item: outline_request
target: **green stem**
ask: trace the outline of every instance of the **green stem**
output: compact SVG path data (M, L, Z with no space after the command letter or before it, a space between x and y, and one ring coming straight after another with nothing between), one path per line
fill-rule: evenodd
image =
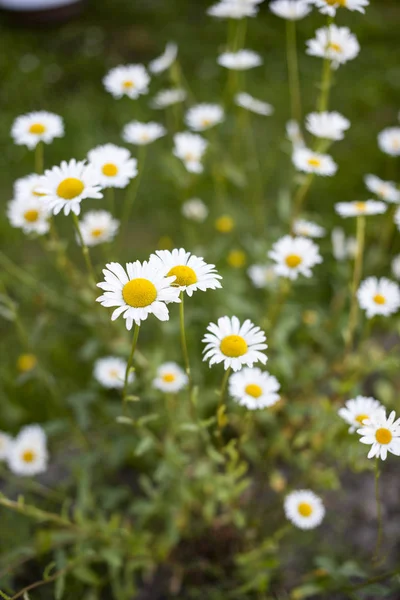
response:
M351 293L351 304L348 325L346 335L346 353L350 351L352 346L354 334L357 326L358 316L358 307L357 292L360 282L362 271L365 240L365 229L366 223L365 216L357 216L357 251L355 259L352 284Z
M227 384L231 373L231 366L225 372L221 385L219 393L218 407L217 412L218 435L221 440L223 425L224 427L224 410L225 406L224 401Z
M114 216L115 212L115 191L113 187L109 187L108 190L108 201L109 209L110 213Z
M320 112L326 111L328 108L329 95L332 79L332 62L329 58L325 58L323 62L321 81L321 85L319 97L317 103L317 111ZM333 17L328 16L327 22L327 26L328 30L333 23L334 19Z
M139 335L140 330L140 326L135 323L132 345L129 358L128 359L127 365L125 373L124 384L122 395L123 405L123 412L126 413L126 401L130 369L131 371L133 359Z
M43 173L44 167L44 155L43 142L39 142L36 146L35 151L35 169L36 173L41 174Z
M291 219L291 233L293 234L294 225L300 214L307 194L314 178L314 173L309 173L301 186L298 188L293 201L293 207Z
M121 218L121 241L122 239L122 235L124 231L128 224L129 219L132 211L133 206L137 196L143 174L147 150L145 145L139 146L138 163L138 174L131 184L128 186L124 202Z
M379 558L380 551L382 542L383 531L382 510L379 489L379 479L380 475L379 466L379 458L375 458L375 494L377 510L377 523L378 521L377 539L373 558L373 562L377 562Z
M296 24L294 20L286 19L286 32L287 54L287 61L291 107L291 111L292 119L296 120L299 124L301 121L301 98L299 77L297 51L296 30Z
M73 219L82 251L87 268L92 284L96 287L97 282L95 272L91 260L88 247L84 242L81 231L78 218L76 214L72 212Z
M182 291L180 295L181 302L179 306L180 318L180 332L182 352L183 355L186 373L188 377L189 391L189 398L191 415L194 421L197 421L196 408L194 397L193 383L191 374L189 354L187 344L186 331L185 327L184 304L184 292Z

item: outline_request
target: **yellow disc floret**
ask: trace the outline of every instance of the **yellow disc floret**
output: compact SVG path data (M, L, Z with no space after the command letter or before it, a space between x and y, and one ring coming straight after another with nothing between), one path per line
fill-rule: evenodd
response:
M376 294L373 298L373 299L376 304L383 305L386 303L386 300L384 296L380 294Z
M234 358L242 356L247 352L248 346L244 338L238 335L229 335L222 339L220 345L220 349L223 354L228 357Z
M290 268L294 268L298 267L301 263L302 259L299 255L295 254L288 254L285 259L286 265Z
M162 380L167 383L172 383L174 380L175 382L176 376L173 374L171 373L167 373L162 376Z
M392 440L392 434L390 430L386 428L378 428L375 434L376 441L380 444L385 445L389 444Z
M32 223L37 221L39 216L39 211L35 209L32 209L25 212L24 215L25 220Z
M34 451L30 450L25 450L22 454L22 460L27 463L32 463L35 459L35 455Z
M309 166L318 168L319 167L321 166L321 160L317 158L313 157L312 157L307 160Z
M308 517L312 514L313 510L312 506L309 503L305 502L301 502L298 506L298 511L300 515L304 517Z
M188 286L197 283L197 277L195 271L190 267L184 265L176 266L171 268L167 275L168 277L175 276L176 278L172 285L179 286Z
M105 163L102 168L102 172L105 176L112 177L117 175L118 171L118 169L116 165L112 163Z
M156 288L152 282L144 278L137 278L129 281L123 288L122 293L124 301L129 305L135 308L140 308L148 306L156 300L157 296L157 292Z
M37 363L37 359L35 355L30 353L26 353L20 355L17 360L17 367L18 371L22 372L26 372L30 371L35 367Z
M246 394L255 398L259 398L262 394L262 389L259 385L255 384L248 384L245 389Z
M355 419L358 423L363 424L363 421L369 418L369 415L364 414L360 414L355 417Z
M79 196L84 190L84 186L83 182L79 179L71 177L72 178L67 178L61 181L57 188L57 195L62 198L66 200L71 200Z
M46 127L43 124L39 123L34 123L29 127L29 131L30 133L39 135L44 133L46 131Z

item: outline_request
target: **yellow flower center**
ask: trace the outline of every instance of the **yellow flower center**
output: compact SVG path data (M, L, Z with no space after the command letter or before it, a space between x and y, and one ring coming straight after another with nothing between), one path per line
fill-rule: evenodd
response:
M131 89L135 87L135 86L132 80L127 80L122 83L122 87L125 89Z
M312 514L313 510L312 506L308 503L304 502L300 502L298 506L298 511L300 515L304 517L308 517Z
M339 44L332 42L328 44L327 49L328 49L332 50L336 52L340 52L342 51L342 47Z
M355 202L355 208L360 212L365 212L367 206L365 202L361 202Z
M135 278L124 285L122 292L123 298L127 304L133 307L138 308L149 306L151 304L157 299L157 292L156 288L152 282L143 278Z
M27 372L31 370L36 366L37 362L35 355L31 354L22 354L18 357L17 364L17 369L21 372Z
M172 383L174 380L175 382L176 376L173 374L171 373L167 373L162 376L162 380L167 383Z
M364 414L360 414L355 417L355 420L362 425L364 420L368 419L369 417L369 415Z
M376 304L383 305L386 303L386 300L384 296L380 294L376 294L373 298L373 299Z
M392 434L390 430L386 428L380 428L376 431L375 435L376 441L380 444L386 445L389 444L392 440Z
M301 264L302 263L302 259L299 255L293 254L291 254L286 256L285 260L286 264L289 268L295 268Z
M239 268L243 267L246 263L246 255L243 251L239 250L232 250L229 254L227 258L227 260L228 264L234 268Z
M321 163L321 160L317 158L313 157L312 157L307 160L309 166L316 167L320 167Z
M388 191L388 190L387 186L383 185L381 185L377 191L377 195L381 197L385 197Z
M116 165L112 163L105 163L102 168L102 172L105 176L112 177L118 174L118 169Z
M245 340L241 336L237 335L229 335L222 339L220 345L220 349L223 354L228 357L235 358L243 355L248 351L248 346Z
M336 4L340 6L345 7L346 5L346 1L348 0L325 0L325 1L327 4L332 6Z
M42 134L46 131L46 127L43 124L39 123L33 123L29 128L29 132L33 134Z
M210 125L211 124L211 120L207 118L204 118L202 121L202 126L206 127Z
M34 187L32 190L32 194L37 197L41 197L46 195L45 194L37 192Z
M96 238L100 237L104 232L104 229L98 228L93 230L92 229L91 235Z
M149 134L147 132L143 132L140 136L140 139L143 141L147 141L151 138L149 138Z
M184 160L188 162L194 161L196 160L196 156L192 153L191 152L187 152L184 156Z
M193 269L187 266L182 265L180 266L176 266L170 269L167 276L176 276L176 278L172 285L179 286L188 286L194 284L198 281L196 274Z
M216 219L215 224L215 228L221 233L229 233L234 227L234 220L228 215L224 215Z
M109 376L112 378L117 378L119 377L119 373L118 373L117 369L111 369L109 372Z
M27 463L32 463L35 459L35 452L31 450L25 450L22 454L22 460Z
M32 209L25 212L24 215L25 220L32 223L37 221L39 216L39 212L35 209Z
M67 178L60 182L57 188L57 195L62 198L66 200L71 200L80 195L84 189L84 185L82 181L76 178Z
M255 384L250 384L246 386L245 390L246 394L255 398L259 398L262 394L262 389L259 385Z

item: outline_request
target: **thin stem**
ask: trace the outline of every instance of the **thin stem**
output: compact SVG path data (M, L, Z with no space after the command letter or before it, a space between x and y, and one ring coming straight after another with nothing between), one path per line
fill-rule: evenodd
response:
M133 337L131 350L126 369L125 373L124 384L122 395L123 405L123 411L125 414L126 408L126 404L127 392L129 380L129 374L132 367L132 363L138 339L140 330L140 325L135 324Z
M83 239L79 223L79 220L76 214L72 212L73 219L82 251L87 268L92 284L96 287L96 277L94 269L91 260L88 248Z
M189 380L189 386L192 387L190 364L189 355L187 345L186 333L185 328L184 305L184 293L185 292L181 291L180 296L181 302L179 306L180 318L180 331L182 352L184 360L186 372Z
M113 187L109 187L108 190L108 200L109 210L113 216L115 213L115 191Z
M35 169L36 173L41 174L43 173L44 167L44 159L43 142L39 142L36 146L35 151Z
M378 561L379 557L380 550L382 542L383 530L382 509L379 490L379 479L380 475L379 466L379 458L376 458L375 465L375 494L377 510L377 520L378 522L377 539L373 559L374 562Z
M322 75L321 82L321 89L318 100L317 105L317 111L320 112L326 111L328 107L329 95L331 85L332 77L332 70L331 63L330 59L325 59L323 63Z
M309 173L302 185L298 188L293 201L293 207L291 221L291 233L293 234L294 225L300 214L307 194L314 178L314 173Z
M365 241L365 229L366 223L365 216L357 216L357 251L355 259L352 284L351 293L351 305L347 330L346 335L346 353L351 350L355 330L356 330L358 318L358 305L357 294L362 272L364 247Z
M275 300L271 305L268 317L269 325L269 335L271 336L274 330L280 314L289 295L291 288L291 283L289 279L281 278L280 281L279 291Z
M224 412L225 405L224 403L225 393L227 385L231 371L231 366L225 372L221 385L219 393L218 407L217 412L218 435L221 440L222 430L225 423Z
M296 29L296 24L294 20L287 19L286 22L287 63L291 104L291 114L293 119L300 123L301 119L301 99L297 52Z
M129 221L133 206L137 196L142 178L144 170L145 161L147 152L146 145L139 146L138 163L138 174L131 184L128 186L124 202L121 218L121 242L122 240L122 235Z

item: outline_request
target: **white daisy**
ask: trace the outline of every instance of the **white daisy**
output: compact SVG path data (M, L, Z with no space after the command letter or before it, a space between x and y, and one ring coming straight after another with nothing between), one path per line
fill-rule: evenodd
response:
M35 475L46 471L48 462L47 441L45 431L38 425L30 425L21 429L21 430L11 443L7 455L8 468L16 475L27 476Z
M400 127L390 127L392 128L387 128L380 132L378 136L378 143L379 147L383 152L392 156L400 156Z
M185 100L187 95L185 89L176 88L168 89L160 90L153 98L150 104L152 108L158 109L162 109L181 102Z
M216 289L222 287L219 280L223 278L217 272L214 264L207 264L202 257L198 257L182 249L164 250L157 250L156 253L150 256L150 264L166 277L170 277L175 276L175 281L171 284L178 287L180 291L186 291L189 297L197 290L205 291L208 289Z
M342 140L344 137L344 131L350 127L350 121L337 112L314 112L306 116L306 128L313 136L320 138L334 140Z
M230 368L234 371L240 370L244 364L251 367L258 361L265 365L267 361L267 357L263 352L267 347L265 334L248 319L241 325L239 319L235 316L231 318L226 316L218 319L217 324L210 323L207 329L208 333L205 334L203 341L206 345L204 349L204 361L209 360L209 366L223 362L225 371Z
M309 221L303 220L297 220L294 222L293 229L295 235L300 236L314 238L320 238L325 236L326 230L322 227L315 223Z
M126 322L126 326L129 331L134 322L138 325L143 321L147 319L150 314L154 314L159 320L164 321L169 320L169 313L166 303L173 302L179 302L179 288L170 285L175 281L175 277L165 277L160 273L148 262L135 262L126 264L126 271L120 264L115 262L107 264L103 272L105 281L97 284L105 293L96 300L106 307L118 307L112 312L111 321L122 315Z
M331 236L333 256L334 256L336 260L342 261L348 258L354 258L356 254L357 250L357 241L354 236L346 237L346 236L342 228L337 227L332 230Z
M351 399L346 402L344 407L340 408L338 411L339 416L350 425L349 432L353 433L361 426L362 426L366 419L369 419L376 410L382 407L381 403L377 400L371 397L358 396L354 399Z
M147 145L162 137L167 133L165 127L158 123L152 122L144 123L137 121L133 121L124 126L122 134L124 141L137 145Z
M46 170L40 181L40 185L37 191L42 195L43 199L47 204L51 212L56 215L63 209L66 216L72 211L78 216L80 212L80 204L83 199L91 198L98 199L103 197L96 172L92 166L85 163L85 161L77 161L73 159L68 162L63 161L60 166L56 166L51 169Z
M157 370L156 378L153 381L153 387L165 393L177 393L188 385L188 377L182 368L176 362L168 362L161 365Z
M364 177L365 184L369 191L370 191L383 200L388 202L395 203L400 203L400 190L397 189L396 184L390 181L385 181L374 175L369 174Z
M266 102L257 99L245 92L242 92L235 95L234 101L236 105L246 109L257 114L265 116L269 116L274 112L274 108Z
M228 69L235 70L245 70L253 68L258 66L262 64L262 59L260 55L250 50L243 49L236 52L227 52L223 53L219 56L217 60L218 64Z
M190 108L185 115L185 122L189 128L195 131L204 131L220 123L224 120L224 110L220 105L203 103Z
M304 18L311 11L308 0L275 0L270 3L269 7L272 12L278 16L290 20L298 20Z
M326 14L330 16L335 16L336 12L338 8L344 7L352 11L357 11L363 13L365 12L364 7L369 5L369 0L309 0L309 2L313 3L319 10L322 14Z
M286 127L286 131L287 137L293 145L294 149L301 148L305 148L305 144L301 130L299 125L296 121L292 119L287 122Z
M178 158L182 160L186 168L189 172L200 173L204 170L201 161L209 143L204 138L199 135L188 132L182 132L174 135L174 145L173 154Z
M397 226L397 227L400 232L400 206L396 211L394 217L394 221Z
M17 228L21 228L26 234L34 233L38 235L46 234L49 230L49 210L42 198L33 196L21 196L9 202L7 209L7 215L11 225Z
M385 410L386 409L382 408L371 415L369 419L363 422L363 426L356 431L361 436L360 442L372 446L368 454L368 458L372 458L376 457L385 460L388 452L400 457L400 419L396 419L395 411L392 411L387 418Z
M302 172L311 173L324 176L333 176L336 172L338 167L330 155L315 152L307 148L299 147L295 147L293 152L292 159L295 168Z
M262 409L274 405L280 398L278 392L280 385L276 378L267 372L263 372L258 368L251 368L245 367L239 372L232 375L229 380L229 393L239 405L244 406L251 410Z
M14 198L18 198L21 197L25 198L29 197L38 198L43 194L38 193L37 189L40 187L40 182L42 175L34 173L29 175L22 178L17 179L14 183Z
M204 222L208 215L209 211L206 205L201 199L197 198L193 198L186 201L182 206L182 212L183 216L190 220L198 222Z
M109 357L100 358L95 362L93 374L94 378L104 387L110 389L114 388L117 389L122 389L124 386L125 375L128 362L121 358L109 356ZM133 371L131 371L128 376L128 382L131 383L135 380L135 375Z
M368 200L366 201L340 202L335 204L335 209L337 213L341 216L345 218L350 217L374 215L383 213L387 210L387 206L381 201Z
M286 496L284 502L284 509L286 517L291 522L297 527L305 530L314 528L320 525L324 518L325 514L325 509L321 498L309 490L296 490Z
M391 264L392 272L395 278L400 280L400 254L398 254L398 255L394 257Z
M178 47L176 43L172 42L168 42L166 46L163 54L153 60L149 64L149 70L154 74L159 74L163 72L169 68L173 63L176 59L178 51Z
M348 61L353 59L358 55L360 48L357 38L347 27L338 27L333 24L328 27L317 29L315 38L307 41L307 54L328 59L332 61L332 67L337 68Z
M274 265L266 265L254 264L249 267L247 271L249 277L256 288L265 288L272 284L277 278Z
M208 15L219 18L223 18L240 19L246 17L252 17L257 15L258 9L256 6L256 2L245 2L238 0L232 0L230 1L224 0L210 7L207 11Z
M148 87L150 80L150 78L144 66L140 64L136 64L134 65L122 65L111 69L103 79L103 83L106 90L112 94L116 98L120 98L125 95L132 99L137 99L140 95L148 93Z
M88 152L88 157L89 163L93 166L100 184L104 188L112 187L119 188L125 188L129 183L132 178L136 177L137 173L137 160L132 158L130 152L125 148L119 147L111 143L103 145L97 147Z
M366 317L371 318L376 315L389 316L397 312L400 306L400 289L398 284L384 277L379 279L375 277L369 277L362 282L357 292L357 297L361 308L366 311Z
M83 241L86 246L95 246L99 244L109 242L113 240L119 228L119 221L113 218L112 214L104 210L94 210L86 213L83 217L79 224Z
M64 136L64 127L62 118L55 114L44 111L42 111L28 113L19 117L14 121L11 131L11 135L16 145L24 145L31 149L35 148L39 142L50 143L56 138Z
M0 461L4 461L6 459L11 446L12 441L12 437L8 434L4 432L0 431Z
M319 248L314 242L307 238L303 237L294 237L287 235L280 239L273 245L272 249L268 254L275 262L275 272L279 275L293 280L297 279L298 275L303 275L306 277L312 277L312 268L317 264L322 263L322 258L319 253Z

